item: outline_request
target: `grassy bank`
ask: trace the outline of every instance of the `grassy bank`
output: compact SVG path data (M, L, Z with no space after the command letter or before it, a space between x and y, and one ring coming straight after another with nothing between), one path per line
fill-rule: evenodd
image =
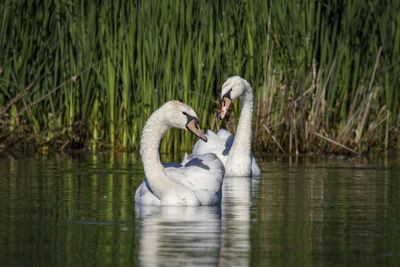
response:
M194 107L200 119L202 128L218 128L217 112L220 87L228 76L240 75L250 82L255 92L254 145L266 151L293 153L324 151L332 152L367 151L374 148L389 149L399 147L400 101L400 71L400 4L393 0L382 5L379 1L352 1L323 3L315 1L204 1L114 1L110 3L91 1L18 1L4 0L0 8L0 138L3 150L27 140L38 145L79 148L93 146L138 150L141 131L149 114L167 100L178 99ZM195 138L182 131L170 131L163 140L161 150L168 151L176 149L189 150ZM237 103L230 119L225 123L230 129L239 116Z

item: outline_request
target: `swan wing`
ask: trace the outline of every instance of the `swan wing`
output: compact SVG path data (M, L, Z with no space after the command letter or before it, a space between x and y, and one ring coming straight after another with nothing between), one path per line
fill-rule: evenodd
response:
M136 204L154 206L158 206L160 205L160 201L152 192L148 184L147 179L146 177L144 180L137 189L135 195L135 202Z
M181 165L185 165L187 163L192 159L190 157L185 151L184 158L182 161Z
M177 163L165 163L164 166L169 177L176 182L185 186L194 192L202 205L214 205L220 203L221 199L221 188L225 170L223 164L215 154L208 153L196 156L186 156L185 163L184 165ZM160 206L160 200L153 194L146 177L143 182L136 191L135 196L135 203L141 205L156 206Z
M221 128L217 134L220 137L226 140L227 139L231 136L233 135L227 130L222 128Z
M207 143L199 139L195 144L191 155L187 155L186 152L184 159L181 164L183 166L195 157L201 154L208 153L214 153L222 161L225 167L229 152L232 146L234 140L234 136L228 131L224 129L220 129L220 130L216 135L212 130L208 130L206 134L208 141ZM251 169L252 177L260 177L261 171L259 167L253 154L250 154L251 160Z
M209 153L195 156L191 155L187 157L187 161L184 166L176 168L177 167L171 167L165 168L170 178L178 183L182 184L194 192L201 203L201 205L211 205L220 203L221 197L221 188L225 170L223 164L215 154Z
M227 160L229 151L231 148L234 138L234 136L229 132L223 129L221 129L216 135L212 130L208 130L206 134L208 140L209 141L205 142L199 139L195 144L192 151L192 155L199 155L207 153L214 153L222 162L225 166Z

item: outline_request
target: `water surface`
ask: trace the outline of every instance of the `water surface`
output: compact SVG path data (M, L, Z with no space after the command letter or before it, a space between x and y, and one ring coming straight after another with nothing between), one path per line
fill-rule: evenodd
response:
M304 157L293 158L264 156L259 162L263 176L258 179L226 177L223 188L223 202L221 206L184 208L180 207L146 208L135 207L134 192L143 179L143 171L139 155L134 153L79 153L72 155L33 156L16 158L9 156L0 159L0 266L86 266L90 265L107 266L113 265L140 266L284 266L397 265L400 261L400 157L387 155L372 158ZM179 161L182 155L169 156L163 155L163 161Z

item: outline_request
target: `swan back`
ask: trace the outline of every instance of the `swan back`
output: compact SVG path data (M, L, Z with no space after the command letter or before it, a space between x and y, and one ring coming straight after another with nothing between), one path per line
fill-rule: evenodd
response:
M194 156L188 156L187 161L181 168L177 168L171 167L166 169L170 177L178 183L181 183L187 187L192 189L194 193L202 205L212 205L219 204L221 200L221 191L223 179L225 171L223 164L215 154L210 153Z
M206 136L208 140L207 143L199 141L196 142L193 148L192 153L193 155L197 155L207 153L214 153L222 162L225 165L228 158L228 155L235 137L229 132L222 128L217 134L210 130L207 131Z

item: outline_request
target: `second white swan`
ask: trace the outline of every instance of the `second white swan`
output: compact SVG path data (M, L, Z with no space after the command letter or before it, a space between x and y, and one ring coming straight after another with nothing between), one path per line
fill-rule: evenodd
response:
M209 129L206 134L208 141L207 143L197 141L193 148L192 155L197 155L210 152L216 154L221 160L225 167L225 176L246 176L257 177L261 175L261 171L254 157L251 152L252 128L253 106L253 95L251 86L246 80L238 76L233 76L226 80L222 87L221 93L222 109L220 115L220 119L224 118L231 104L239 97L242 102L242 106L235 138L231 133L226 130L222 129L216 134Z

